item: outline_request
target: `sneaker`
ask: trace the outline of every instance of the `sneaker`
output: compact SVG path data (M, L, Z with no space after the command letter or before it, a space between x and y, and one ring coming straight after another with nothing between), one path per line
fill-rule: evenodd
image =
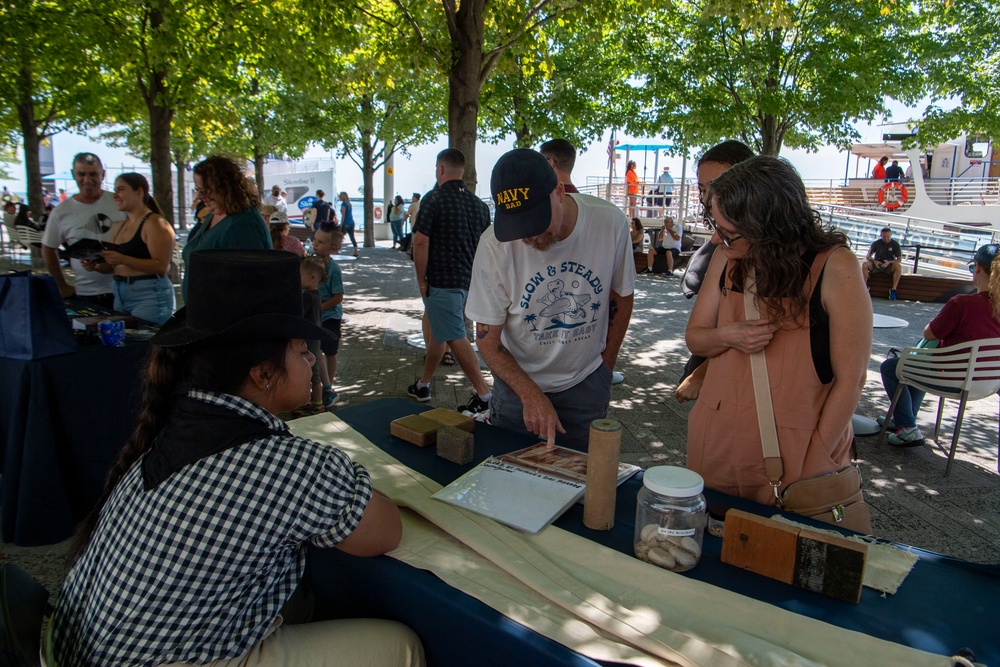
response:
M672 277L674 274L673 270L669 270L669 268L665 273L666 276L668 276Z
M889 294L889 299L892 300L896 300L897 298L897 294L895 289L890 289Z
M473 393L468 403L457 407L457 411L467 416L471 416L489 410L489 405L488 401L484 401L478 397L475 393Z
M420 387L415 383L409 386L407 390L408 395L413 398L422 403L427 402L431 400L430 391L430 387Z
M331 408L335 401L338 395L336 391L331 388L323 388L323 395L322 402L325 409Z
M918 427L913 427L909 429L904 428L888 436L888 443L894 447L907 448L920 446L924 444L924 438Z
M652 269L648 267L641 272L649 274L652 273Z
M892 431L896 431L897 429L893 419L889 417L888 423L887 430ZM877 423L881 426L885 424L887 418L883 415L879 415L876 419Z
M624 376L621 372L613 371L612 378L612 384L614 385L622 383L624 380Z

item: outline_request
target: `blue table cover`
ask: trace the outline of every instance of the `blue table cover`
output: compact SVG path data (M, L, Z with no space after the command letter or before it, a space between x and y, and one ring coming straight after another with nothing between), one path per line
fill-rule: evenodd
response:
M685 575L837 626L934 653L951 656L963 646L972 649L981 663L1000 664L1000 635L995 631L997 601L1000 597L1000 567L974 564L917 549L919 560L897 593L889 597L865 588L859 605L839 601L726 565L720 561L722 540L706 534L701 562ZM361 560L333 550L312 549L309 555L312 581L326 617L375 616L394 618L407 623L420 634L433 665L467 665L472 655L478 665L505 665L515 658L526 664L594 664L593 662L522 626L442 582L433 575L387 557ZM533 445L534 440L479 423L476 428L474 461L462 467L435 456L433 447L419 448L389 435L389 422L399 417L424 411L429 408L403 399L382 399L339 411L338 416L381 449L409 467L445 485L490 456ZM582 505L573 506L553 524L623 553L632 554L636 495L642 484L641 474L619 486L613 531L594 531L582 525ZM773 509L706 489L708 505L724 505L771 517ZM792 514L797 521L826 528L830 527Z

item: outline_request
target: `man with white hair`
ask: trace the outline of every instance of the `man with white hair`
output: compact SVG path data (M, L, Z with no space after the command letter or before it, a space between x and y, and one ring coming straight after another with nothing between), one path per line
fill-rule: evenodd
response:
M99 157L92 153L79 153L74 158L71 171L80 191L55 208L49 217L43 235L41 253L47 270L55 280L62 298L76 297L109 308L113 308L112 267L101 260L93 261L70 260L74 275L74 284L70 285L67 281L60 263L57 249L63 244L69 245L86 238L110 242L110 231L114 223L124 219L127 215L118 209L111 192L103 191L104 168Z

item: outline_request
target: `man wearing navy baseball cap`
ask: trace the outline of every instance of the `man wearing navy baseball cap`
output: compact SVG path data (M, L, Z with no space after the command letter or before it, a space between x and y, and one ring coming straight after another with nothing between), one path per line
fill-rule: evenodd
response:
M477 323L477 345L494 378L489 421L499 427L536 435L552 443L586 450L590 423L607 415L613 370L632 313L634 276L628 220L611 202L566 192L544 155L529 149L515 149L503 155L492 170L491 191L495 207L494 224L482 234L474 262L466 315Z

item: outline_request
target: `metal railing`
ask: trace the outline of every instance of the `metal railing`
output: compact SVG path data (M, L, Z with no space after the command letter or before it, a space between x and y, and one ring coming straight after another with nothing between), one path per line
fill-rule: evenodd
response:
M820 211L825 223L844 232L854 244L854 252L860 259L865 257L872 242L880 236L881 229L888 227L892 230L894 239L904 248L903 258L909 264L912 260L912 272L917 273L922 263L925 271L958 277L968 277L967 265L973 259L976 249L985 244L998 242L1000 232L979 226L949 223L902 215L816 203L815 208Z

